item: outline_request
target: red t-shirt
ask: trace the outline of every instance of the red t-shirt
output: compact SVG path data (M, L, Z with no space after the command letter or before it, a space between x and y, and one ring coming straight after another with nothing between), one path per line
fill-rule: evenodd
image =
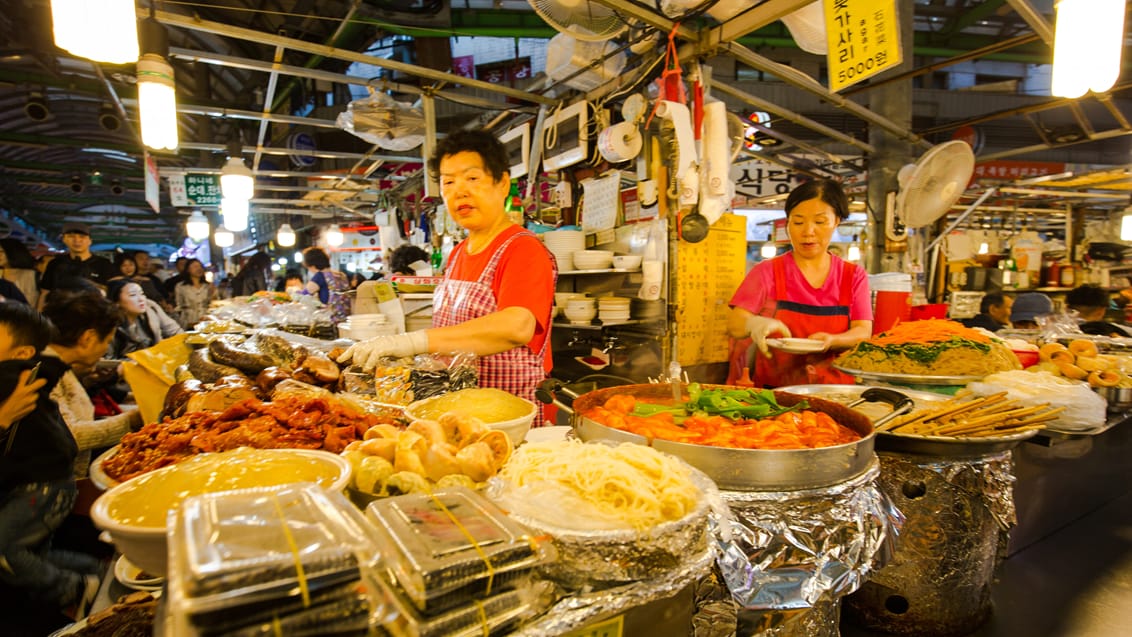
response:
M511 243L501 257L496 269L491 288L500 310L510 307L524 307L531 311L537 321L533 337L527 344L530 349L537 353L549 335L550 313L554 298L555 280L551 262L552 256L535 236L520 236ZM495 253L506 240L522 230L521 226L513 225L499 234L486 249L474 255L466 252L466 241L458 245L453 251L445 276L453 280L477 281ZM544 359L544 368L549 372L554 365L548 343Z

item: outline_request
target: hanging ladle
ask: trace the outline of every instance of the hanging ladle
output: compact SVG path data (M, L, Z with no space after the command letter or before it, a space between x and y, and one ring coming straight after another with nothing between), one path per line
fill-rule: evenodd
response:
M705 239L709 230L709 223L706 217L701 214L696 207L689 212L685 213L678 217L679 234L681 238L690 243L699 243Z

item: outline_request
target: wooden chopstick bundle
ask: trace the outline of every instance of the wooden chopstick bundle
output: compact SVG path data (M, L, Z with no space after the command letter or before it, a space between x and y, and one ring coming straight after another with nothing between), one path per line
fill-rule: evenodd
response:
M1005 391L988 396L965 400L956 398L946 401L938 406L895 419L877 428L880 431L902 434L962 437L981 437L1007 435L1043 428L1045 422L1055 419L1063 411L1063 407L1052 408L1047 404L1025 407L1016 400L1007 399Z

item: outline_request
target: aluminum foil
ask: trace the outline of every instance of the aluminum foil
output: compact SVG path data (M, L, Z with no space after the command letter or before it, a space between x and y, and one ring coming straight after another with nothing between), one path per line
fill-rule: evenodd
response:
M691 555L700 555L709 548L708 515L713 508L726 509L714 484L702 473L692 469L692 480L703 494L695 509L682 519L658 525L645 534L632 530L602 530L584 531L562 528L520 514L508 502L507 486L496 483L495 490L489 489L489 496L500 504L512 518L529 527L537 534L549 536L558 556L556 561L541 568L542 574L569 591L590 590L663 577L668 572L683 566Z
M708 545L703 552L685 558L681 565L656 578L588 593L576 594L564 598L538 619L511 633L511 637L542 637L561 634L581 629L592 623L618 615L652 602L675 596L689 586L697 586L710 572L716 557L715 547ZM715 599L697 596L697 604L702 604L711 618L725 620L726 612L720 612L721 604ZM731 624L708 628L694 634L701 637L721 637L734 634L734 619ZM700 613L698 605L691 620L693 624L705 624L706 620L695 620Z
M845 600L846 616L854 623L885 632L922 637L969 634L987 619L991 613L990 588L996 565L1004 555L1008 530L1017 522L1013 500L1013 466L1011 452L1005 451L974 458L949 458L904 454L879 454L882 468L879 485L907 517L895 556L888 564L874 573L863 587Z
M722 499L729 504L733 517L721 519L718 537L720 571L739 606L741 620L759 634L838 635L837 603L841 597L857 589L877 566L887 563L894 551L894 541L904 517L875 484L881 468L876 459L865 473L839 484L818 489L784 492L721 492Z

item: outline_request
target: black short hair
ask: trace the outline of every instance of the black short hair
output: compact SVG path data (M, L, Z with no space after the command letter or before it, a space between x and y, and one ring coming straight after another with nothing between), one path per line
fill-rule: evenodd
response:
M987 314L992 306L1002 306L1004 301L1005 301L1006 295L1000 292L992 292L984 295L980 302L980 313Z
M12 344L16 346L32 346L38 355L51 341L55 333L55 328L50 320L27 304L14 301L2 301L0 305L0 324L8 329L12 339Z
M0 247L4 252L7 258L8 263L8 267L15 269L35 269L36 265L36 260L31 254L26 245L21 241L11 237L0 239Z
M415 273L410 264L417 261L429 262L430 256L425 250L417 246L409 244L405 244L393 250L389 257L389 272L392 274L404 274L411 275Z
M107 283L106 298L113 303L117 304L119 302L120 296L125 287L130 284L140 285L132 279L120 278L112 280Z
M459 129L438 142L433 155L429 160L428 165L430 172L435 175L439 175L441 161L444 157L455 155L461 152L473 152L479 154L483 161L484 167L496 182L500 181L505 173L509 175L510 165L506 149L494 134L482 129Z
M56 331L54 342L67 347L76 345L83 333L92 328L100 338L105 338L114 331L123 316L120 309L97 290L77 289L57 289L52 291L42 313L55 325Z
M784 207L787 217L796 206L811 199L818 199L831 206L835 214L841 221L845 221L849 216L849 209L848 199L840 183L831 179L816 179L804 183L795 188L788 196Z
M1083 285L1074 289L1067 293L1065 301L1066 305L1071 308L1108 308L1110 301L1109 293L1101 287L1094 285Z
M331 267L328 255L323 249L311 246L303 250L303 262L304 266L311 267L321 270Z

